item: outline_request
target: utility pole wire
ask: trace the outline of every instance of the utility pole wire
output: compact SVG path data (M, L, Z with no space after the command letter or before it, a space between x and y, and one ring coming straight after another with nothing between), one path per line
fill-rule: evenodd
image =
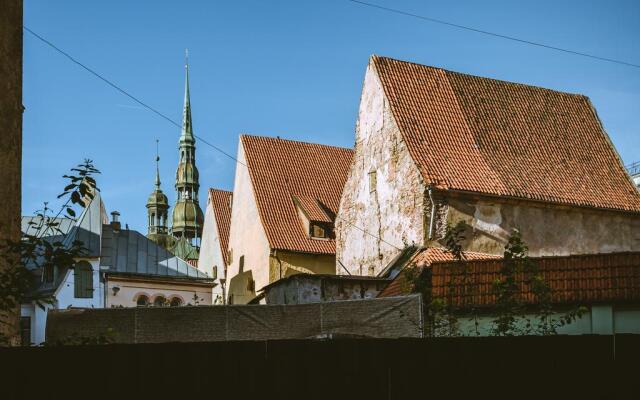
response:
M624 61L608 58L586 53L545 44L528 40L475 28L454 23L426 16L416 14L401 10L383 6L358 0L346 0L348 1L360 5L414 18L473 32L500 38L539 47L598 60L623 65L640 69L640 65Z
M66 57L67 58L107 84L152 112L166 120L173 125L181 129L181 125L174 121L170 118L154 108L148 105L98 73L77 60L75 58L46 39L25 26L24 27L25 30ZM388 242L382 238L363 229L349 221L336 215L336 218L341 220L361 231L366 234L371 236L399 250L402 250L400 248ZM195 137L204 143L233 160L237 163L247 167L247 165L218 147L210 143L201 137L194 134Z
M132 100L164 119L176 127L181 128L181 125L176 122L169 117L129 93L116 84L79 61L72 56L26 26L24 26L25 31L26 31L41 41L54 49L74 63L81 67L93 75ZM194 136L198 139L236 162L246 166L245 164L241 162L231 155L217 146L216 146L199 136L194 134Z

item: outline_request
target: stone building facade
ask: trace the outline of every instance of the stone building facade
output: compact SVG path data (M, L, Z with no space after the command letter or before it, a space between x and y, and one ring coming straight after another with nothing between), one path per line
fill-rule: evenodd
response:
M336 222L336 257L352 274L377 275L407 245L438 246L448 226L463 221L466 227L465 250L501 255L512 228L519 228L532 256L561 255L640 250L640 198L587 97L529 86L464 75L411 63L373 56L368 66L364 81L356 130L355 154L342 197Z
M22 100L23 10L22 0L8 0L2 2L0 9L0 88L0 133L2 140L0 147L0 199L2 203L0 210L0 241L9 240L20 240L21 191L22 119L23 109ZM19 324L17 309L14 313L0 314L0 334L13 340L17 340ZM13 268L4 258L0 257L0 268Z

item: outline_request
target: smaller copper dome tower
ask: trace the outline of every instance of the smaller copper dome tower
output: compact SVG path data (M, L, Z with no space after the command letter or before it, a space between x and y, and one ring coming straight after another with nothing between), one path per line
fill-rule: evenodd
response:
M159 244L164 245L166 244L168 232L168 214L169 204L167 196L162 191L159 170L158 140L156 140L157 149L156 160L156 171L155 188L149 197L146 205L148 212L148 237L152 240Z

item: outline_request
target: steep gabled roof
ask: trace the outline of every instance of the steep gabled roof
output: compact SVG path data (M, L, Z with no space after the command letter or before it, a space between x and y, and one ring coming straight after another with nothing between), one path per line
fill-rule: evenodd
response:
M231 216L231 203L233 192L210 188L209 191L209 198L211 202L216 223L217 231L220 242L221 251L225 265L225 266L229 265L228 254L229 239Z
M265 137L240 135L261 221L271 248L298 252L322 254L335 254L335 240L317 240L309 238L298 216L292 195L312 198L324 205L335 215L338 209L340 199L350 166L353 153L351 149Z
M525 85L466 75L431 67L373 55L372 61L392 110L393 115L411 154L427 184L443 189L473 192L497 196L504 196L571 205L640 212L640 194L633 186L588 97Z

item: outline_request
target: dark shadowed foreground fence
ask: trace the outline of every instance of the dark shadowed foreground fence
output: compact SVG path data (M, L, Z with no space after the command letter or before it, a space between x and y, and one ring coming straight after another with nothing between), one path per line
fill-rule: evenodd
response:
M640 335L493 338L373 339L250 341L199 343L131 344L0 349L1 376L0 399L137 398L214 399L358 399L545 398L604 398L640 398Z

